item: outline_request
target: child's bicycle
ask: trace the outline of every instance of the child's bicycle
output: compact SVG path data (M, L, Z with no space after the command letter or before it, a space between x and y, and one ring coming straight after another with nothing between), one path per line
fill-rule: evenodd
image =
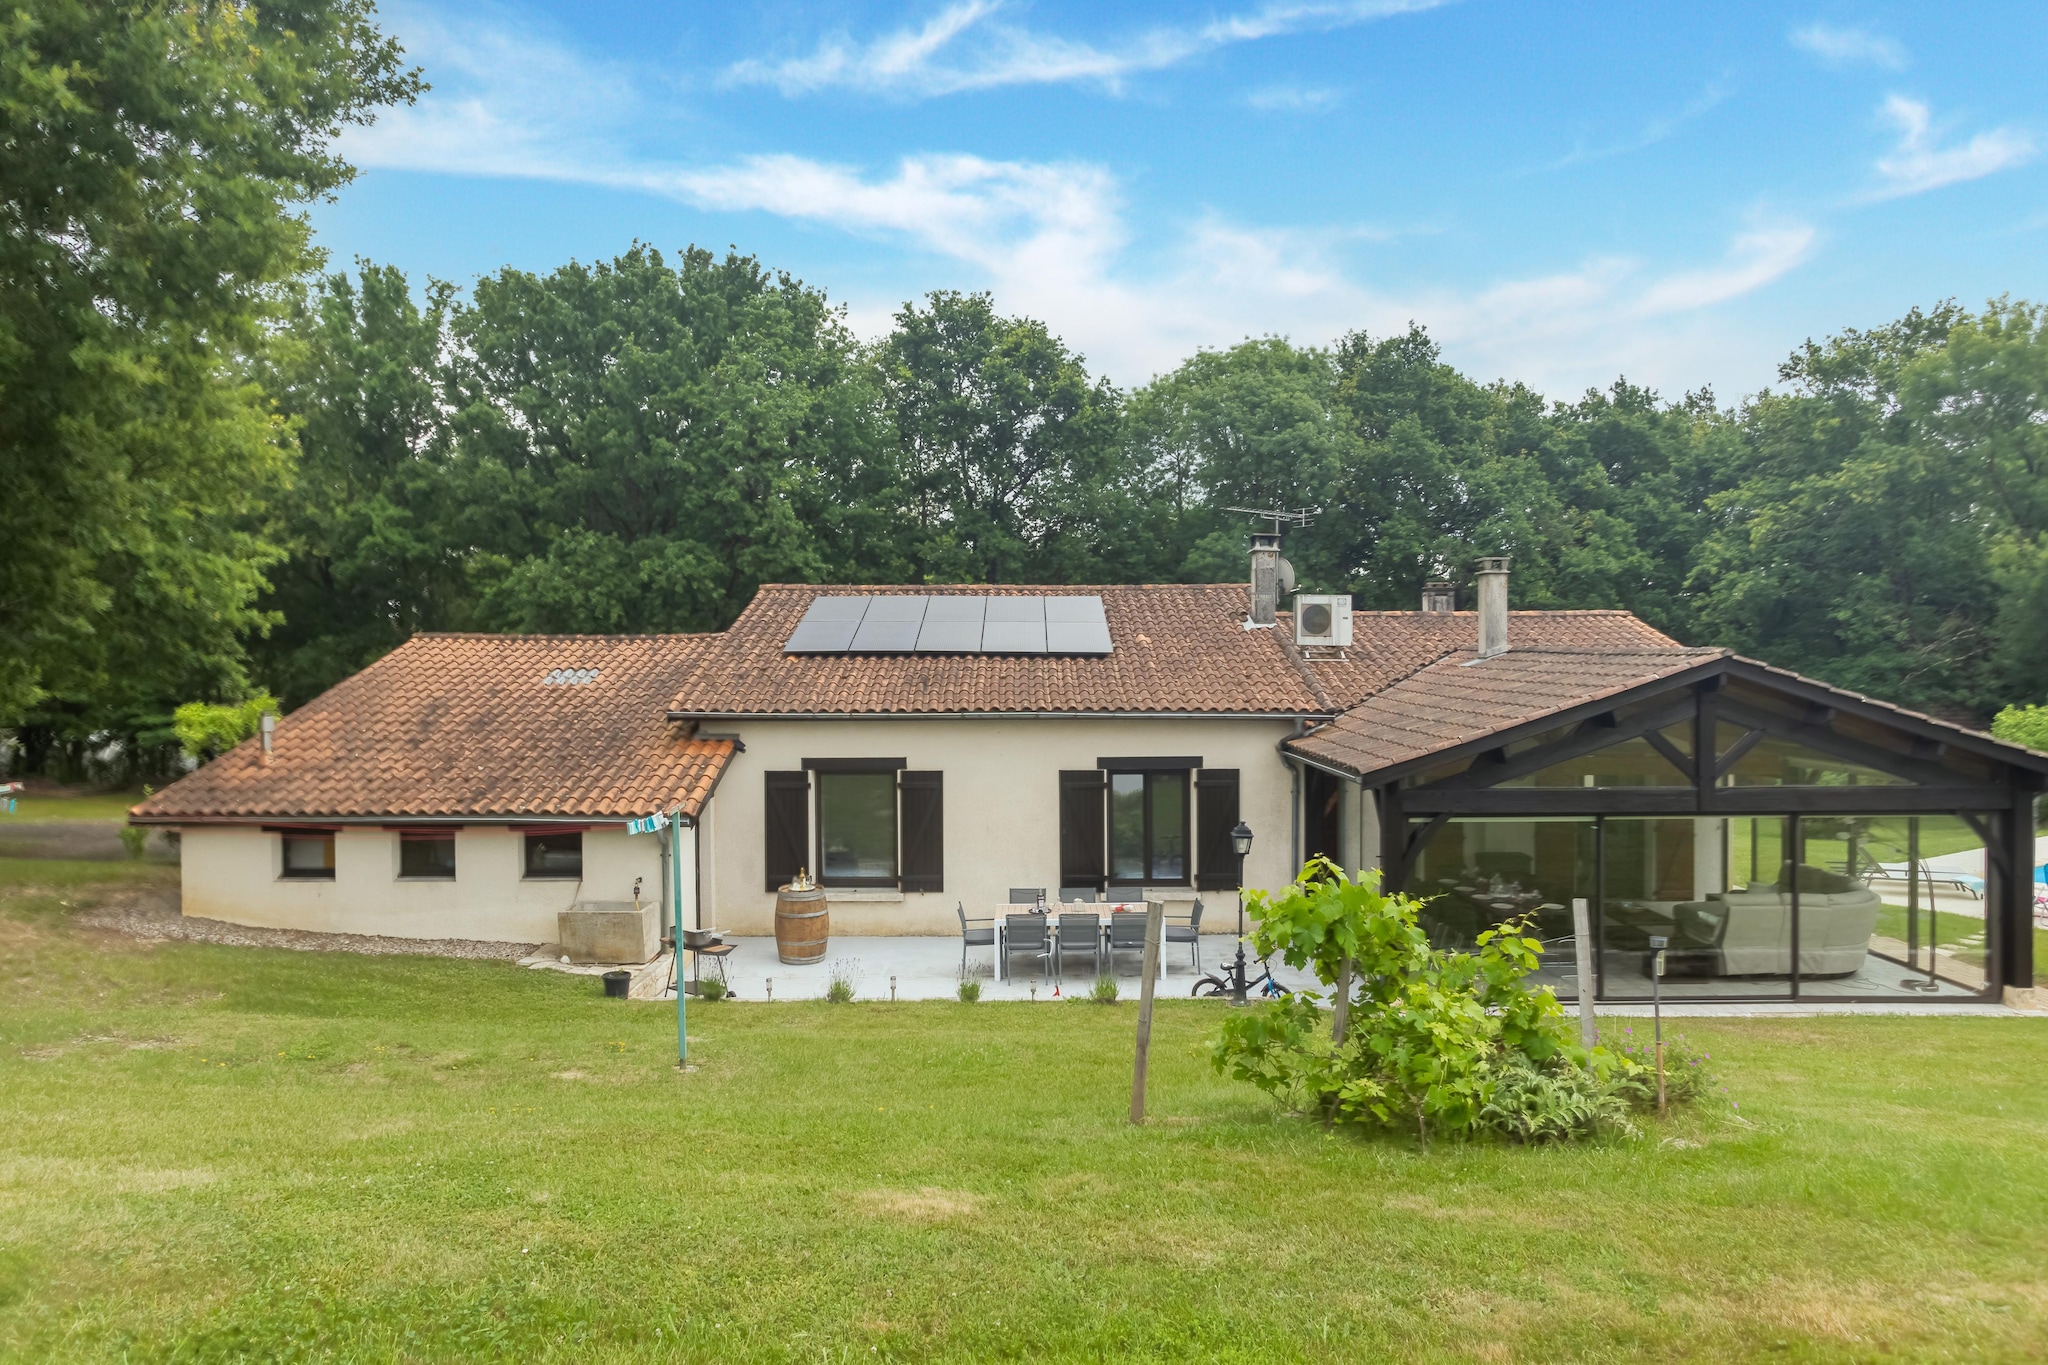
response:
M1243 967L1241 958L1223 971L1209 973L1196 982L1190 994L1195 998L1216 998L1235 995L1236 991L1236 975ZM1270 998L1281 998L1291 993L1274 979L1269 962L1262 958L1258 962L1262 974L1246 982L1245 994L1248 999L1254 994Z

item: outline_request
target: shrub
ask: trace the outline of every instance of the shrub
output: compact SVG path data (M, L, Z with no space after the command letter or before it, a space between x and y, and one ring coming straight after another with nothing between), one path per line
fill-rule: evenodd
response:
M981 984L978 979L964 978L959 982L958 991L958 999L963 1003L976 1003L981 997Z
M1618 1032L1602 1028L1601 1045L1628 1064L1628 1074L1621 1087L1626 1098L1635 1108L1654 1111L1656 1104L1655 1039L1650 1030L1637 1034L1632 1025L1624 1025ZM1717 1087L1711 1054L1697 1048L1683 1034L1667 1033L1664 1044L1667 1104L1691 1103L1707 1096Z
M143 857L150 831L145 827L123 826L117 831L128 857L132 860L139 860Z
M1232 1013L1210 1047L1213 1066L1325 1119L1412 1130L1426 1146L1429 1136L1493 1130L1549 1135L1591 1132L1613 1111L1597 1099L1631 1069L1610 1051L1580 1047L1553 992L1525 984L1539 962L1540 945L1523 919L1511 920L1478 935L1473 953L1435 949L1418 921L1419 900L1379 892L1377 870L1354 882L1332 863L1315 858L1285 894L1247 893L1258 920L1250 938L1261 958L1278 952L1291 967L1312 969L1348 1018L1322 1008L1320 996L1306 992ZM1529 1079L1531 1071L1553 1083L1546 1088ZM1495 1101L1504 1075L1510 1090Z
M855 998L855 981L857 974L857 963L845 959L832 964L829 984L824 998L831 1003L848 1003Z
M1619 1084L1604 1081L1590 1069L1556 1058L1550 1066L1539 1066L1520 1053L1504 1053L1489 1064L1485 1099L1479 1110L1480 1126L1521 1143L1564 1141L1605 1131L1634 1137L1638 1131L1630 1117L1630 1101Z
M698 984L698 994L701 999L713 1002L719 1001L727 997L729 990L727 983L715 977L703 978Z
M1115 1004L1119 997L1119 988L1116 979L1112 975L1104 974L1098 976L1091 990L1089 998L1100 1004Z

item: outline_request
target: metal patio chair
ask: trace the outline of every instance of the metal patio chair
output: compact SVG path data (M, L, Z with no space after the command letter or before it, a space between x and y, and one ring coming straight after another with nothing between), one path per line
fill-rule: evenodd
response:
M994 946L996 942L996 931L994 917L971 919L964 914L964 903L956 903L956 912L959 916L962 934L962 960L961 971L963 978L967 971L967 949L973 946Z
M1101 976L1102 960L1102 934L1099 916L1093 913L1063 913L1057 916L1057 947L1054 966L1063 976L1064 960L1069 953L1086 951L1092 954L1096 976Z
M1199 951L1199 927L1203 911L1203 903L1198 897L1194 902L1188 921L1184 924L1169 921L1163 927L1163 946L1184 943L1191 947L1191 964L1196 973L1201 970Z
M1120 951L1136 951L1140 956L1139 974L1142 974L1142 956L1145 938L1145 914L1136 912L1122 912L1109 915L1105 941L1112 973L1116 967L1116 954Z
M1060 887L1058 893L1058 898L1061 903L1096 903L1099 899L1096 889L1091 886L1081 886L1079 887Z
M1020 888L1014 887L1009 889L1009 903L1014 905L1023 904L1042 904L1046 896L1046 888Z
M1052 975L1052 949L1047 916L1027 913L1005 915L999 955L1003 979L1010 977L1010 960L1016 953L1028 953L1047 963L1046 975Z

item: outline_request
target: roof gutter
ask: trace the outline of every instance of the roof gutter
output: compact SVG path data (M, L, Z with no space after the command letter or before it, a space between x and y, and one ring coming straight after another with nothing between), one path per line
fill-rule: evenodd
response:
M883 721L1067 719L1246 720L1320 722L1334 719L1335 713L1291 710L1279 712L1165 711L992 711L860 712L744 712L668 711L668 720L771 721Z
M222 826L243 826L255 824L302 823L350 826L381 826L393 825L506 826L543 824L624 825L633 815L544 814L530 813L511 815L448 815L420 816L396 813L368 815L340 815L272 812L217 815L129 815L129 825ZM680 817L687 828L694 825L695 817Z

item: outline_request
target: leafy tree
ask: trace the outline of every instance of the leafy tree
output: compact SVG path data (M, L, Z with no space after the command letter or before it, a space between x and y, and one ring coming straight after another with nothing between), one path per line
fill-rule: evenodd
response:
M226 705L192 702L178 706L173 715L173 729L185 754L194 759L209 760L227 751L256 733L263 716L279 714L278 700L267 692L261 692L244 702Z
M1082 362L1038 322L998 317L986 295L939 292L900 311L876 358L896 441L896 475L891 495L902 515L902 557L914 581L1021 582L1089 581L1101 576L1103 530L1116 471L1119 394L1105 382L1090 380Z
M1991 731L1996 737L2043 751L2048 751L2048 706L2039 705L2007 706L1994 717Z
M343 185L351 172L328 148L333 133L420 88L361 0L238 5L40 0L0 15L0 479L0 639L0 725L41 704L40 725L65 732L127 726L181 692L238 690L243 672L239 637L266 624L253 605L268 552L242 520L285 476L289 441L247 373L276 289L314 259L297 205Z
M672 268L657 251L639 246L606 265L568 265L543 278L510 269L479 282L472 302L453 315L459 348L450 398L455 442L446 543L485 548L468 562L479 624L501 630L715 630L730 622L763 581L828 581L856 566L875 548L859 530L858 484L880 481L878 404L844 320L819 293L746 257L689 249Z
M1748 457L1738 483L1712 500L1719 525L1703 545L1695 570L1704 626L1719 641L1844 686L1966 719L1981 717L2012 696L2039 697L2048 650L2038 625L2047 603L2048 447L2038 415L2048 409L2048 339L2040 309L1999 302L1974 317L1950 305L1804 347L1780 369L1788 391L1759 395L1741 414Z
M1356 441L1336 408L1337 371L1329 352L1295 347L1281 338L1260 338L1220 351L1203 351L1132 395L1127 410L1123 460L1148 512L1142 524L1159 546L1152 554L1166 577L1228 582L1246 574L1244 518L1221 511L1229 506L1294 508L1324 500Z
M419 301L398 269L361 262L356 280L340 273L322 279L294 303L261 372L265 387L295 427L301 456L292 492L272 502L268 537L286 550L261 604L282 620L251 648L259 672L295 706L422 630L462 626L470 619L464 550L447 521L459 499L449 469L452 447L444 402L446 350L455 291L431 281Z

